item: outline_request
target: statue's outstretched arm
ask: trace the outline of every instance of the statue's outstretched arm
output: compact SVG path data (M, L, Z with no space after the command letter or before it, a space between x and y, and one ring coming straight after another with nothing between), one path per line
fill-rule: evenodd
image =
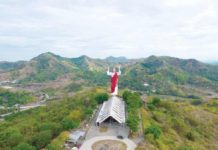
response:
M120 71L121 66L119 66L118 76L119 75L121 75L121 69Z
M112 75L112 71L111 73L110 70L108 66L107 75L111 76Z

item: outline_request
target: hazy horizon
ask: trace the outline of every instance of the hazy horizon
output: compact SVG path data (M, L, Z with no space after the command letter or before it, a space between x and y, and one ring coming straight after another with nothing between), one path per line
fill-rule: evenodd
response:
M206 63L214 64L218 64L218 61L203 61L193 58L182 58L170 56L166 56L162 55L163 56L154 55L150 55L145 57L131 58L124 56L113 56L113 55L100 58L101 57L93 57L83 54L78 56L72 57L68 56L64 56L48 51L47 52L41 53L28 59L24 59L11 61L5 60L0 60L0 62L10 62L25 61L29 61L34 58L39 56L39 55L47 53L51 53L58 56L66 58L76 58L80 57L85 56L95 59L105 59L109 57L112 57L117 58L122 57L128 59L140 59L147 58L152 56L161 57L170 57L182 59L193 59Z
M218 1L192 0L167 0L163 1L159 0L140 0L136 1L130 0L104 0L100 1L94 0L52 0L40 0L36 1L32 0L25 0L21 1L11 0L0 2L0 61L9 61L28 60L40 54L48 51L64 57L77 57L82 55L86 55L93 58L104 58L108 56L116 56L114 57L124 56L128 58L144 58L151 55L162 56L168 56L186 59L196 59L205 62L218 62L218 15Z

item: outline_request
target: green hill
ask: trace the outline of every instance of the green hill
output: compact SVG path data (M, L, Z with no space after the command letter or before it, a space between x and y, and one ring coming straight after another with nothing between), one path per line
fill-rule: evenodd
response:
M206 88L211 88L217 91L218 84L217 80L218 74L218 66L216 66L205 64L196 60L187 60L169 57L161 57L151 56L136 63L136 64L126 67L125 70L126 70L124 75L121 79L121 87L127 87L133 90L144 91L150 92L153 91L160 94L167 94L171 95L188 96L183 92L185 92L182 88L182 86L189 85L197 87ZM148 87L144 86L144 83L148 83L150 86Z

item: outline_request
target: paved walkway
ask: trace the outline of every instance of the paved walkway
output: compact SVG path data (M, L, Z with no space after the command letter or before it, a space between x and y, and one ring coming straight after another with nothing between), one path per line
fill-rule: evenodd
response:
M99 141L106 140L113 140L120 141L126 144L127 146L127 150L134 150L136 148L136 144L130 140L126 138L124 139L118 139L117 137L113 136L96 136L98 137L94 137L88 140L83 143L81 148L79 149L82 150L92 150L92 148L91 148L93 144Z
M122 126L118 124L112 123L114 124L106 124L106 123L101 125L102 127L106 127L107 128L105 132L100 132L100 129L101 127L96 126L92 124L89 129L87 133L85 141L86 140L88 140L94 137L99 136L115 136L115 137L119 135L124 136L122 137L128 138L129 130L129 128L124 126Z

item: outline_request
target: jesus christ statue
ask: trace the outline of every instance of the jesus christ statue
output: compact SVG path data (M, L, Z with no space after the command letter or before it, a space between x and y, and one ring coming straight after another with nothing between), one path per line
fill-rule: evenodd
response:
M111 95L116 96L118 93L118 83L119 75L121 75L121 72L120 67L119 65L119 70L117 73L116 70L117 69L113 68L113 72L110 72L110 68L108 66L107 75L111 76Z

